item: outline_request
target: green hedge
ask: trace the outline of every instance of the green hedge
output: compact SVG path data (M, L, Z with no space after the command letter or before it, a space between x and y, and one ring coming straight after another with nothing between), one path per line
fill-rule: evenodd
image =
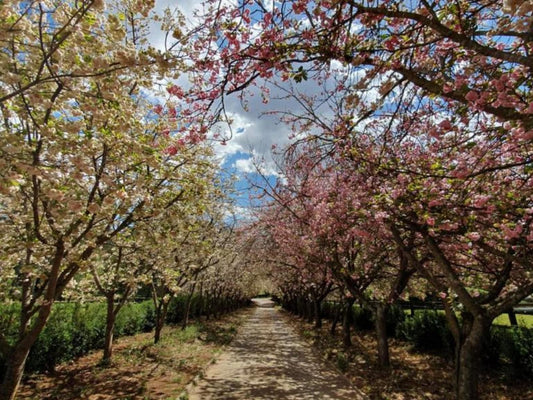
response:
M179 296L175 297L171 300L167 314L166 321L171 324L177 324L181 322L185 316L186 310L187 300L187 296ZM199 316L202 310L202 304L203 298L195 293L191 298L190 313L189 317L192 318Z
M67 303L60 303L55 305L49 320L30 352L26 366L26 372L41 372L45 370L51 371L59 363L70 360L85 354L92 350L103 347L105 337L106 315L106 305L102 303L77 304ZM154 326L154 318L153 305L151 301L145 301L141 303L131 303L124 306L116 317L114 336L116 337L152 330Z
M412 316L406 316L401 307L392 307L389 311L387 318L387 330L389 335L413 344L414 348L421 351L439 354L453 360L455 344L453 337L447 323L444 313L434 310L419 310ZM525 327L509 327L493 325L484 345L483 356L483 364L488 368L497 368L503 370L507 376L533 379L533 330ZM354 305L352 309L352 323L355 328L362 331L374 329L374 318L370 310ZM332 302L323 302L323 317L332 319L337 311L338 303Z
M106 313L106 303L56 303L53 307L49 320L31 350L26 363L25 372L34 372L53 371L56 365L83 355L94 349L103 348L105 337ZM155 311L151 299L142 302L126 304L118 313L115 325L114 336L118 337L152 330L155 325ZM12 341L16 336L16 319L8 316L18 314L19 306L0 306L0 328L7 332ZM185 314L186 296L178 296L170 302L167 318L167 323L174 324L181 322ZM203 299L195 294L191 301L190 316L194 318L200 315L203 308L201 303ZM5 371L5 361L0 353L0 381Z
M496 368L505 370L507 375L511 377L519 377L533 379L533 330L523 327L507 327L494 325L491 328L489 337L485 339L483 354L483 364L488 368ZM403 322L399 323L396 330L396 337L412 343L417 350L428 352L439 353L448 357L452 358L455 344L453 337L447 325L445 315L436 311L427 310L422 312L418 312L412 317L405 318Z
M416 349L422 351L445 354L448 355L453 355L454 343L454 339L447 325L446 319L445 315L436 311L426 310L427 311L418 312L412 317L404 317L403 321L397 324L395 334L397 338L408 341L413 344Z
M533 379L533 330L522 327L512 327L492 326L490 337L487 342L486 349L484 353L486 362L492 366L500 366L507 370L509 376L521 377Z
M56 303L46 325L31 350L26 363L25 372L35 372L52 371L57 364L85 354L92 350L103 347L105 335L106 313L106 303L88 303L84 304L66 303ZM115 337L133 334L144 331L150 331L154 326L154 309L151 300L138 303L126 304L118 314L115 326ZM5 360L0 357L0 376L3 376ZM11 329L10 333L13 337L16 333Z

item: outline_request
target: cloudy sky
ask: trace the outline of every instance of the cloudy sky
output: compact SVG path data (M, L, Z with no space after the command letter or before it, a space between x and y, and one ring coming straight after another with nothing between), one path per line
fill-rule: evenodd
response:
M278 117L274 115L264 115L265 112L291 107L286 104L281 105L274 100L264 105L261 96L258 94L248 98L248 111L244 111L237 96L229 96L226 100L226 110L233 120L232 128L233 138L224 145L215 143L215 150L221 161L221 165L226 169L237 174L240 178L236 188L240 190L239 202L241 206L247 206L248 196L246 177L252 174L252 180L255 171L254 160L263 160L264 164L263 170L271 179L275 179L275 167L272 161L271 151L272 147L282 148L289 140L290 131L288 127L278 121ZM191 0L156 0L156 12L161 14L165 8L177 8L183 12L189 21L194 21L193 13L195 8L201 6L200 2ZM160 48L164 48L164 33L156 26L152 26L150 40L153 45ZM296 103L291 106L296 108Z
M249 193L247 179L261 181L255 173L255 166L258 162L262 164L262 170L272 184L277 178L275 164L272 158L272 148L282 149L289 143L291 132L289 127L279 121L279 115L265 114L277 111L289 110L296 113L302 109L296 100L285 98L279 101L278 97L286 97L286 93L276 87L270 86L270 101L265 105L257 87L254 96L247 97L249 111L245 111L236 95L225 98L226 111L233 120L232 128L233 138L224 145L215 143L215 150L221 161L222 167L238 176L237 189L241 191L237 197L240 206L245 207L249 206L248 197ZM161 15L167 6L171 11L177 7L186 17L190 24L194 24L194 11L196 7L201 7L201 2L192 0L156 0L155 11ZM298 83L291 80L290 85L298 91L307 95L313 95L324 89L317 86L316 81L310 80ZM153 45L160 48L164 48L164 34L157 26L153 26L150 40ZM273 0L262 0L266 7L272 7ZM340 64L332 63L331 69L341 68ZM180 79L180 84L186 85L188 81ZM223 0L229 2L235 2L239 0Z

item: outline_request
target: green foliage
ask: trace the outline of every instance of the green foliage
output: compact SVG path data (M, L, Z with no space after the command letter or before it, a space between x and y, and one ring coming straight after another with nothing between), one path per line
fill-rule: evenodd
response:
M366 308L356 306L352 308L352 321L355 328L362 331L368 330L372 330L374 327L374 320L372 312Z
M494 326L491 330L490 338L487 343L484 353L486 360L492 365L501 365L509 372L509 376L533 379L533 330L520 327L513 327L507 328Z
M339 311L340 305L338 302L328 301L324 301L322 304L321 311L323 318L328 319L333 319L335 316Z
M387 335L390 337L395 336L399 325L403 323L406 317L405 313L401 307L397 306L391 306L387 312L386 321L386 325Z
M448 328L445 315L436 311L431 310L427 310L422 312L418 312L412 317L406 318L396 326L396 336L401 339L411 342L417 350L440 353L453 354L454 344L453 336Z
M172 299L168 307L168 310L166 318L166 322L170 324L176 324L180 322L184 318L186 311L186 306L187 298L184 296L177 296Z
M174 297L170 302L166 318L166 322L170 324L177 324L181 322L185 316L186 312L187 302L187 295ZM197 294L194 294L191 299L190 310L189 316L192 317L199 316L202 311L202 297Z
M152 302L150 301L146 301L138 304L128 304L123 307L117 316L115 327L115 336L123 336L132 335L141 332L150 331L155 325L155 315Z
M53 371L56 365L83 355L94 349L102 348L104 344L106 324L106 303L58 303L54 304L49 320L31 350L27 360L25 372L34 372ZM151 299L137 303L131 303L124 305L118 314L115 322L114 337L118 337L151 331L155 325L155 311ZM13 313L17 314L18 310L16 305L12 306L0 305L0 321L3 331L8 333L8 340L12 342L16 339L16 319L8 316ZM170 303L166 321L171 324L177 324L181 322L185 314L187 295L177 297ZM225 344L232 339L236 331L234 325L224 329L216 330L207 330L202 332L207 341ZM202 298L195 294L191 300L190 317L196 317L202 313ZM186 340L197 336L196 328L189 327L181 333L180 340ZM5 363L7 355L0 354L0 379L5 371Z
M56 303L46 326L39 336L31 350L26 365L26 371L31 372L53 371L57 364L80 356L103 346L105 334L106 314L106 303L90 303L86 304L64 303ZM134 303L125 305L118 314L115 326L115 337L134 334L143 331L150 331L154 325L154 312L151 300L140 303ZM0 375L3 374L5 360L0 354ZM15 339L15 332L12 332L11 337Z
M343 373L347 371L349 366L349 362L347 357L345 353L341 352L340 352L336 354L336 365L339 370Z

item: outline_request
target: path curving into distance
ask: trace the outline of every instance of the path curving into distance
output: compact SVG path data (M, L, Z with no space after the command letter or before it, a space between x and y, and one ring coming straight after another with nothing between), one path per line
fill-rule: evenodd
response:
M286 321L287 317L274 307L274 303L268 299L253 299L256 306L241 327L235 339L213 365L207 368L204 378L200 379L197 385L189 389L189 400L223 399L228 400L284 399L297 400L318 399L361 400L366 398L363 394L352 386L346 378L324 362L305 341L300 338L294 330Z

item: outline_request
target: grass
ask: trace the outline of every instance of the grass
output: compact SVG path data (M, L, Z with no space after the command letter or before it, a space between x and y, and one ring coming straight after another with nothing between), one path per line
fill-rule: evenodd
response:
M533 315L523 314L516 314L518 325L526 328L533 329ZM493 322L493 324L503 326L510 326L510 322L508 314L500 314ZM403 311L408 315L411 313L408 309ZM415 310L415 313L425 311L423 310ZM444 310L436 310L439 312L444 313Z
M522 326L531 329L533 329L533 315L521 314L517 314L517 321L519 326ZM499 325L508 326L510 325L510 321L508 316L507 314L503 314L499 316L493 321L493 324Z

